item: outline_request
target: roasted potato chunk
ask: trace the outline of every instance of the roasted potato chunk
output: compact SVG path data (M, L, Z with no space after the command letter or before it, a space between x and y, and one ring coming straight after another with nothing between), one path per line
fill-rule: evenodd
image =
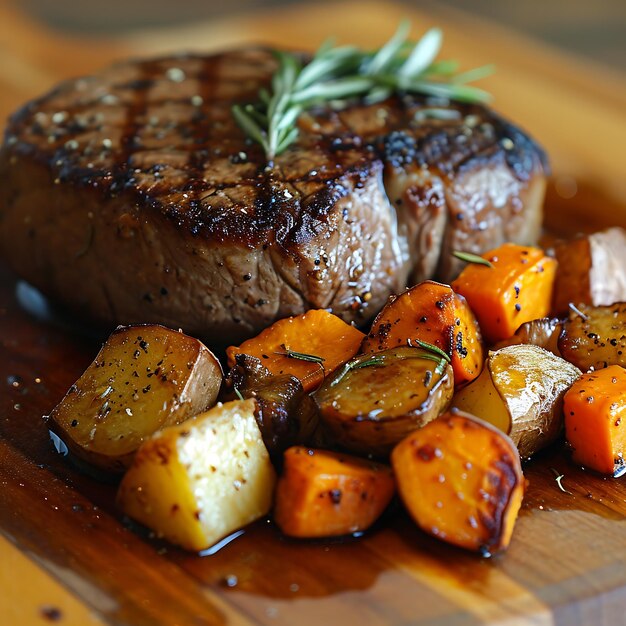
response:
M576 309L571 309L558 341L558 347L563 357L583 371L602 368L612 365L626 366L626 302L605 306L596 307L589 305L581 304Z
M617 227L579 237L570 241L556 243L555 254L558 264L554 288L552 308L555 314L566 314L569 304L609 305L626 300L626 231Z
M259 359L245 354L236 354L235 363L224 383L222 397L232 401L239 395L245 398L256 398L255 414L265 443L275 463L281 464L283 451L292 446L311 442L319 423L317 407L311 396L305 392L300 380L290 375L273 375L261 363Z
M446 360L427 350L409 347L404 347L356 357L331 378L327 380L314 396L320 411L320 418L329 440L344 448L358 453L379 456L386 455L406 434L436 418L449 404L453 391L453 377L452 368Z
M285 452L283 472L277 484L274 518L280 529L289 536L307 538L345 535L365 530L371 526L387 507L395 491L395 482L389 466L347 455L297 446L289 449Z
M113 332L91 364L49 416L48 426L64 443L75 457L107 472L121 473L129 466L136 451L142 443L160 428L180 423L215 404L222 380L222 371L218 360L199 340L158 325L138 325L118 328Z
M187 549L198 551L206 549L229 534L270 512L276 476L255 418L255 401L251 399L220 405L182 424L164 429L142 445L120 485L117 501L124 513L155 531L157 535Z
M580 375L580 371L568 362L537 346L531 345L514 345L489 353L486 365L480 377L470 385L458 392L453 399L453 406L459 409L481 417L509 435L518 448L522 458L527 458L556 439L563 427L562 404L563 395Z
M448 413L407 436L392 452L391 459L400 495L411 516L424 531L446 542L471 550L479 551L486 556L506 548L509 544L515 520L523 499L525 484L518 452L510 439L492 426L472 416L455 413Z

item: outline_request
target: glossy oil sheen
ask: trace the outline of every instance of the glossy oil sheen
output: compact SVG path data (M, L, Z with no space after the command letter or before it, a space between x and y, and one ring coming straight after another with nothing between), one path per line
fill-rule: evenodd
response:
M76 333L76 320L65 327L46 325L18 308L14 295L15 280L0 265L0 531L109 624L157 625L216 624L299 626L334 624L368 626L419 624L463 626L481 624L617 625L623 622L626 606L626 484L579 470L556 448L545 452L527 466L525 473L530 483L508 552L488 561L440 543L418 531L403 513L393 510L375 531L355 541L313 543L282 540L271 525L259 522L213 555L199 558L159 544L129 529L113 506L114 488L78 474L55 454L41 421L95 356L101 341L81 339ZM182 46L203 48L245 38L286 43L293 48L314 49L331 30L343 41L370 46L384 41L402 16L411 15L416 35L431 25L444 26L447 57L462 59L464 67L474 67L497 58L498 71L489 83L498 107L542 139L551 151L558 179L548 189L547 224L553 231L569 235L614 224L626 227L626 205L617 198L623 192L624 82L606 80L551 52L467 15L455 16L430 3L426 15L405 3L335 3L330 14L327 2L283 8L268 15L243 14L228 24L216 21L197 29L143 38L142 48L136 43L63 39L19 18L17 3L0 8L12 62L8 65L0 105L3 119L21 103L61 78L90 73L111 59ZM561 483L570 494L560 491L553 470L564 475ZM575 194L563 192L577 173Z
M0 531L22 550L27 551L108 623L157 624L316 624L324 616L338 624L478 624L534 616L562 625L613 624L626 608L626 486L623 481L602 478L573 465L559 445L545 451L524 468L529 484L509 550L503 555L487 560L436 541L418 530L399 507L393 508L376 528L360 539L309 543L285 539L266 521L259 522L214 554L201 557L158 543L124 519L114 505L115 485L100 483L78 472L53 450L42 415L48 414L96 354L100 340L86 338L54 323L39 321L22 310L16 300L15 278L0 268L0 496ZM554 472L565 475L561 483L570 494L559 489Z

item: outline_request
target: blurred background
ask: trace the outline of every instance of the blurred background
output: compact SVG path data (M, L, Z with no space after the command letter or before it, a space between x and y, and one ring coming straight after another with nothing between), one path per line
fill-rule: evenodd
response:
M426 10L447 7L461 9L492 20L558 47L622 71L626 71L626 0L412 0L405 0L406 5ZM16 0L14 4L44 23L68 34L95 35L122 35L138 29L176 25L223 17L264 7L298 4L292 0L81 0ZM317 0L317 4L328 4L329 31L332 31L333 7L341 0Z
M626 181L623 164L623 147L626 143L626 0L349 0L0 0L0 131L7 116L27 100L44 92L64 78L93 73L118 58L161 55L176 51L211 51L254 42L313 51L327 36L337 35L338 41L368 47L384 44L404 16L411 19L415 38L434 25L444 28L443 58L458 59L464 69L495 62L496 72L479 84L494 96L494 107L538 138L552 159L556 196L583 198L583 189L602 190L604 207L626 207ZM581 211L590 203L580 201Z

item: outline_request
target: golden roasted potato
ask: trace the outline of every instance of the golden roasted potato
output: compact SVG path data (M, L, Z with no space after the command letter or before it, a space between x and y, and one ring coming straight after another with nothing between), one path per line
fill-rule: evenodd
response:
M198 551L206 549L236 530L270 512L276 476L255 418L255 401L251 399L222 404L182 424L164 429L142 445L120 485L117 501L124 513L155 531L157 535L187 549Z
M106 472L121 473L129 466L136 451L142 443L160 428L179 423L215 404L222 378L221 366L215 356L198 340L158 325L138 325L118 328L111 335L101 349L95 359L49 416L48 426L64 443L77 460L84 461Z
M585 372L591 369L599 369L612 365L626 366L626 301L608 306L595 306L580 304L576 310L571 309L558 341L559 350L564 358Z
M225 400L235 400L238 396L256 399L256 409L255 414L265 443L275 463L282 464L282 453L291 446L311 442L319 422L317 407L311 396L305 392L299 379L288 374L272 375L268 369L264 367L258 358L243 353L235 355L235 363L224 382L221 398Z
M402 347L356 357L325 382L314 396L320 411L320 419L330 441L357 453L381 456L390 452L394 445L410 432L434 419L446 409L452 397L453 389L453 373L449 362L432 352L420 348Z
M495 350L512 345L527 344L535 345L543 348L551 352L557 356L561 356L558 349L558 339L562 329L563 323L559 318L544 317L522 324L518 329L513 336L497 343L494 347Z
M626 231L616 226L603 231L579 237L570 241L557 243L555 250L558 266L554 288L552 309L557 314L566 314L570 303L576 304L607 305L626 300Z
M519 455L512 441L491 425L470 415L452 411L410 434L393 449L391 459L400 495L411 516L424 531L446 542L471 550L479 551L486 556L506 548L509 543L516 518L522 502L525 486Z
M507 434L517 446L522 457L527 458L556 439L563 427L562 403L563 395L580 375L580 371L568 362L537 346L531 345L514 345L490 352L483 372L478 379L457 393L453 399L452 406L477 416L489 422Z

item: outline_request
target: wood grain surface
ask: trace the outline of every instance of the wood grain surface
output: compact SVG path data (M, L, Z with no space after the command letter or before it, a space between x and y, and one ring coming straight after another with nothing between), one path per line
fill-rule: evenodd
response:
M41 320L24 310L18 299L29 292L0 264L0 535L0 582L13 572L13 593L0 583L0 624L39 624L51 593L58 598L59 624L99 623L144 625L255 624L279 625L356 624L362 626L511 624L614 625L626 623L626 483L578 470L559 447L547 451L525 468L530 485L509 551L496 559L484 560L437 542L421 533L400 509L391 511L376 529L361 539L339 542L296 542L282 538L270 522L260 522L212 556L200 557L160 544L123 520L113 504L115 486L98 483L69 467L52 449L43 419L94 356L100 339L77 333L73 322ZM89 72L115 58L131 54L149 54L182 48L213 49L251 39L311 48L330 32L364 45L376 45L388 37L401 15L409 13L420 30L436 23L446 29L446 52L470 66L496 60L500 71L485 84L495 94L497 107L528 128L548 147L555 172L548 199L547 224L563 234L610 224L626 225L626 186L620 152L626 141L626 82L596 68L574 64L564 56L460 14L434 10L428 15L385 3L341 3L329 19L328 6L303 5L277 13L263 13L172 31L138 33L124 40L92 42L62 39L27 21L13 5L0 1L0 55L0 114L4 114L64 77ZM553 470L565 475L561 492Z

